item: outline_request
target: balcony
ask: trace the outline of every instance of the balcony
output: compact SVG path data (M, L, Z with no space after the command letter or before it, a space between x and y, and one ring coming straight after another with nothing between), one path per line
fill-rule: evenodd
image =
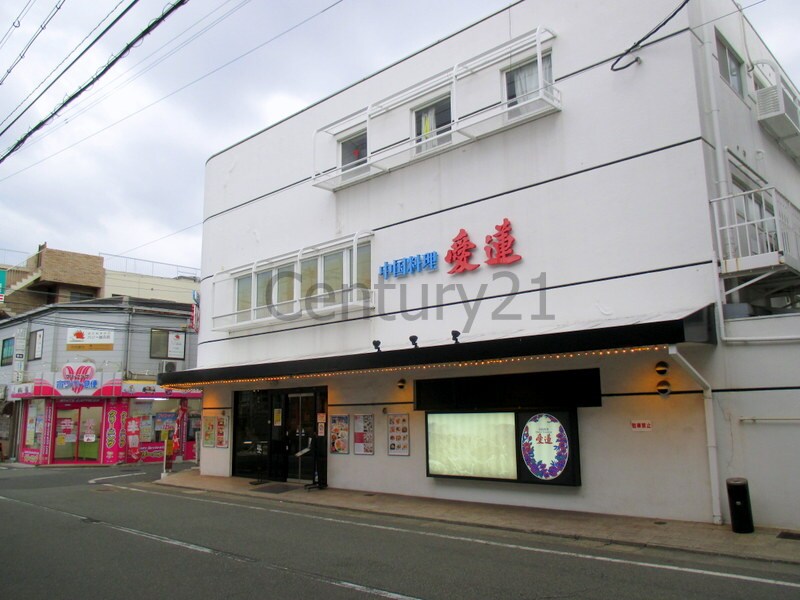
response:
M775 66L765 61L756 64L770 64L773 68L773 76L774 84L762 88L757 91L757 99L758 121L765 130L780 143L793 158L800 158L800 96L789 80L782 76L781 71Z
M775 272L789 270L800 275L800 210L773 187L739 193L711 201L718 246L720 254L720 269L723 277L758 275L766 276Z
M492 67L502 72L503 66L526 57L528 61L535 57L538 65L543 65L543 44L552 40L556 35L546 28L538 28L428 78L324 127L315 132L312 162L312 180L315 187L334 191L453 149L475 140L560 111L562 105L560 92L544 75L544 68L538 68L538 85L534 79L535 89L510 100L502 99L500 86L496 86L496 97L487 100L483 108L458 112L470 98L466 96L471 77L482 78ZM319 162L336 163L339 141L356 131L366 131L370 140L374 139L379 120L393 113L401 116L388 120L396 122L410 123L412 119L402 116L404 111L411 113L421 100L437 93L450 95L453 120L424 137L407 130L393 143L374 150L369 146L366 156L357 163L319 169Z

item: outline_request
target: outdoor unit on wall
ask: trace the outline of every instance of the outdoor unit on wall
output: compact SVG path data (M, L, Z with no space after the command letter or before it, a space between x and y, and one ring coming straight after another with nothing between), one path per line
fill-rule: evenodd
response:
M772 67L776 81L774 85L767 85L757 91L757 107L759 123L775 138L779 141L788 152L795 158L800 157L800 95L790 82L781 76L781 72L773 62L766 61L755 61L755 65L766 64Z
M180 370L182 367L182 362L175 360L161 360L159 366L159 373L171 373Z

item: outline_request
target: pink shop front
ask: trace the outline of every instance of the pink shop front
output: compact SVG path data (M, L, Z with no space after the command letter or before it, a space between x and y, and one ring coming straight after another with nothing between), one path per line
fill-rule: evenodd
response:
M202 391L196 390L169 391L150 382L122 380L122 373L90 373L80 365L66 365L60 372L44 373L32 382L10 385L10 399L23 402L18 454L20 462L34 465L57 464L109 464L163 461L166 438L173 439L175 460L194 460L196 456L196 441L201 424Z

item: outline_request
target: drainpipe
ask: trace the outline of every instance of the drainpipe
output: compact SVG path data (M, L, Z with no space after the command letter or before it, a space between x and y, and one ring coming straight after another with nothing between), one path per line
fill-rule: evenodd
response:
M680 353L675 345L670 345L667 353L691 376L693 380L701 386L703 393L706 430L706 437L711 493L711 499L712 519L714 524L719 525L723 523L722 517L719 478L717 442L712 389L710 384L688 360Z
M132 314L133 308L128 312L127 320L126 333L126 341L123 365L124 367L123 379L127 379L129 376L129 360L131 341L131 334Z

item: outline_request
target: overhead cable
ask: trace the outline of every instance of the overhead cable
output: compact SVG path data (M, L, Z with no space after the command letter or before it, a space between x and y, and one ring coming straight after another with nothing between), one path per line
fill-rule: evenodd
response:
M59 0L40 26L37 29L31 38L23 48L19 55L7 70L5 74L0 77L0 85L2 85L14 69L25 57L27 52L41 33L45 30L47 26L61 8L66 1L67 0Z
M626 56L639 49L642 43L643 43L667 24L671 20L688 4L690 0L683 0L673 11L643 37L635 43L623 53L617 57L610 67L612 71L621 71L641 61L638 57L632 59L627 63L621 66L617 66L620 61Z
M70 56L75 53L98 28L117 10L124 0L120 0L116 6L80 41L51 71L5 118L0 121L0 125L4 124L8 119L12 117L17 110L58 70ZM74 62L59 75L56 80L62 76L74 63ZM31 107L29 106L26 111Z
M0 50L4 46L13 33L15 29L19 29L21 26L22 19L26 16L27 12L31 9L36 0L28 0L28 1L19 14L14 20L9 28L0 40Z
M67 67L54 79L45 88L42 92L17 115L0 133L0 137L6 133L64 74L68 71L126 15L140 0L133 0L122 13L115 18ZM64 104L60 107L44 120L39 123L36 128L43 126L48 120L57 113ZM21 145L36 129L34 128L28 132L19 145ZM7 154L0 159L0 163L9 155ZM5 122L11 115L2 121ZM15 112L19 106L14 109Z
M70 104L101 78L136 45L159 26L178 9L186 4L189 0L178 0L163 12L161 16L153 21L132 40L88 81L75 92L69 96L55 109L46 117L34 126L0 157L0 164L23 145L31 136L44 126L64 108Z

